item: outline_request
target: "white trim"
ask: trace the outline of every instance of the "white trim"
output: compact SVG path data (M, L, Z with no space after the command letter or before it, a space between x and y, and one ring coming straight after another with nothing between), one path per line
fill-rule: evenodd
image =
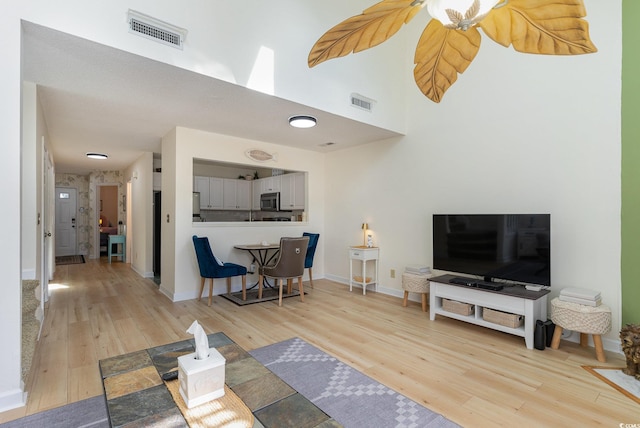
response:
M2 412L21 407L25 406L27 401L27 394L24 390L24 384L25 383L21 382L21 389L16 389L10 390L0 395L0 412Z

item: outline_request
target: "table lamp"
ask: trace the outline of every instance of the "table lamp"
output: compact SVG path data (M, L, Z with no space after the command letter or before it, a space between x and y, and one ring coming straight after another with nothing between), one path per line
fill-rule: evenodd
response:
M367 242L366 241L367 237L368 223L364 222L366 223L362 223L363 237L363 246L366 246Z

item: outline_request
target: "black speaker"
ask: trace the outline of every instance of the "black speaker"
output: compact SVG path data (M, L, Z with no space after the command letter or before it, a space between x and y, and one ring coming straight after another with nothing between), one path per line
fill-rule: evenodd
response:
M545 336L546 331L545 324L542 320L537 320L534 333L534 348L540 350L544 350L546 346L545 345L546 341Z
M551 320L547 320L544 324L545 325L546 345L546 346L550 348L553 337L555 330L555 325Z

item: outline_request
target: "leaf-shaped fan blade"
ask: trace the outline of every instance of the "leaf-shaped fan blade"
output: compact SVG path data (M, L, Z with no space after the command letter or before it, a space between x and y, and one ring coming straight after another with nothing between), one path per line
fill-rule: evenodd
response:
M422 8L421 4L412 0L384 0L367 9L361 14L349 18L327 31L314 45L309 53L308 62L309 68L327 60L344 56L352 52L358 52L375 46L385 41L397 32L404 23L408 23Z
M588 22L580 18L584 17L586 13L582 0L510 0L507 4L491 11L479 24L485 33L496 42L506 47L512 44L515 50L520 52L538 54L565 55L576 55L596 52L597 49L590 39L588 29Z
M457 79L457 74L464 72L476 55L480 47L481 37L477 28L472 27L465 31L450 29L445 28L439 21L432 19L427 26L422 34L416 49L415 58L414 78L422 93L434 102L440 102L444 94Z

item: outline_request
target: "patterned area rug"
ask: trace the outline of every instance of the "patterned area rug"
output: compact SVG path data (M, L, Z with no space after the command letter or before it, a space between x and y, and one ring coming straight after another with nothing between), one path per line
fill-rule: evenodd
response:
M57 265L61 265L80 264L85 263L85 260L83 255L75 255L71 256L57 256L55 259L55 264Z
M621 368L586 366L581 366L586 370L639 404L640 404L640 381L631 376L624 374Z
M279 290L272 288L264 288L262 298L258 300L258 291L257 288L252 290L247 290L246 295L246 300L242 300L242 291L229 294L223 294L220 296L240 306L276 300L279 298ZM295 297L300 295L298 290L294 289L291 294L286 294L286 286L283 293L283 299L291 297Z
M255 358L326 413L347 428L376 427L394 427L398 428L411 427L459 427L455 423L413 401L363 374L301 339L295 338L248 352Z
M28 416L0 425L3 428L81 428L110 428L104 396L98 396Z

